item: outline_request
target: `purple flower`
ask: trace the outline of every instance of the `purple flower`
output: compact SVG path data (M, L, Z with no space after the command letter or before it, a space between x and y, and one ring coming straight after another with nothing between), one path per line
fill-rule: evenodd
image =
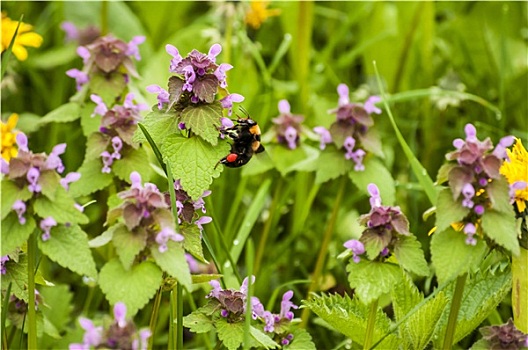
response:
M0 271L1 275L5 275L7 272L5 265L7 261L11 260L10 259L8 255L4 256L3 255L0 259Z
M83 344L89 347L92 346L97 346L101 343L102 339L103 328L102 326L96 327L91 320L83 317L79 317L79 322L81 326L85 331L83 339Z
M63 164L62 161L59 156L65 152L66 147L66 143L62 143L55 146L52 151L48 156L48 157L46 161L46 165L47 169L56 169L58 173L62 173L65 169Z
M378 187L373 183L371 183L367 186L367 190L371 197L370 200L370 204L372 208L380 207L382 203L382 201Z
M291 107L288 101L284 99L279 101L278 106L279 112L282 114L291 114Z
M131 184L131 188L134 189L141 189L142 187L141 181L142 181L140 174L136 171L133 171L130 175Z
M66 41L74 41L78 39L79 37L79 32L77 28L72 22L67 21L63 22L62 22L60 26L63 31L65 32L66 36Z
M79 180L81 176L81 174L77 172L69 172L65 177L60 180L60 184L67 190L69 190L69 184Z
M501 138L501 139L492 153L495 156L500 159L508 159L506 149L512 145L516 139L512 136L508 136Z
M111 154L107 151L105 151L100 154L103 162L103 167L101 171L103 173L109 173L111 172L111 168L110 167L113 163L113 159L114 159Z
M18 200L13 204L12 209L16 212L20 224L23 225L26 223L26 219L23 215L26 211L26 205L22 200Z
M243 96L239 94L234 93L228 95L219 101L221 102L222 107L228 109L228 115L231 116L232 112L233 101L234 102L240 102L244 101L244 97Z
M120 328L124 328L127 325L126 318L127 309L125 304L121 302L119 302L114 305L114 310L113 308L114 314L114 318L116 323Z
M90 52L87 48L83 46L79 46L76 51L79 56L83 59L83 64L86 65L89 61L91 57L91 53Z
M38 183L38 180L40 176L40 172L38 168L34 167L33 167L28 170L27 175L27 179L29 182L28 190L33 193L41 192L41 187Z
M332 142L332 138L330 132L325 128L321 126L318 126L313 129L315 133L316 133L320 135L320 149L323 150L325 149L326 145Z
M113 150L115 151L111 154L111 157L115 159L119 159L121 158L121 154L119 152L121 151L123 144L122 140L117 136L116 136L111 139Z
M194 68L190 65L184 67L183 70L185 78L185 82L182 88L185 92L186 91L192 92L193 88L193 84L196 79L196 74L195 76Z
M89 75L84 72L76 68L66 71L66 75L70 77L75 79L76 83L76 88L78 91L82 89L82 86L88 82L89 82Z
M291 149L295 149L297 145L296 142L298 136L297 134L297 130L292 126L288 126L284 134L284 136L288 144L288 147Z
M347 85L345 84L339 84L337 88L338 96L339 94L338 106L342 106L346 105L350 103L349 96L349 89Z
M108 108L104 102L103 101L101 97L95 94L91 94L90 98L93 102L97 104L96 109L95 107L94 112L91 116L93 117L97 114L103 116L108 112Z
M200 273L201 271L198 262L191 254L187 253L185 253L185 257L187 262L189 266L189 269L191 273Z
M44 232L41 237L43 241L47 241L50 237L50 232L51 228L57 225L57 223L53 217L49 216L41 221L39 226Z
M471 245L475 246L477 242L475 238L472 236L474 236L476 232L476 228L474 224L470 223L466 223L463 230L464 230L464 232L467 236L466 241L465 241L467 245Z
M359 255L362 255L365 251L364 245L358 240L353 239L348 241L344 242L344 247L351 250L353 254L353 260L355 263L359 263L360 259Z
M479 215L479 216L483 215L483 214L485 211L485 209L483 205L477 204L479 205L475 205L474 210L475 214Z
M140 111L148 109L148 106L144 104L134 104L133 100L134 100L135 95L132 93L128 93L125 98L125 100L122 106L134 113L139 113Z
M382 110L374 105L376 104L376 103L381 101L381 97L377 96L370 96L365 103L364 106L365 112L366 110L368 114L376 113L374 114L381 114Z
M167 244L169 240L169 239L174 241L176 242L180 242L184 240L184 237L181 235L176 233L172 228L168 227L164 228L157 234L155 240L157 244L158 242L159 247L158 248L159 252L163 253L168 250Z
M141 58L139 51L138 45L142 44L145 41L146 37L144 36L134 36L130 42L128 43L128 47L125 53L125 54L129 56L133 56L138 62Z
M146 350L148 345L148 339L152 334L152 332L148 329L142 329L144 330L140 330L139 334L140 340L139 350Z
M208 216L203 216L194 222L198 228L199 228L201 232L203 229L202 225L205 224L212 222L212 218Z
M181 55L179 53L178 49L172 45L168 44L166 46L166 52L172 56L173 56L172 60L171 61L169 71L174 73L177 71L177 67L179 64L183 59Z
M281 319L287 319L291 321L292 320L294 316L293 312L290 311L291 308L296 309L298 309L298 306L292 303L291 300L293 296L293 291L290 290L284 293L281 303L280 318Z
M223 291L219 282L220 281L215 280L211 280L209 283L213 288L210 293L205 297L208 298L213 297L217 299L218 299L220 295L220 292Z
M150 85L146 87L146 90L151 93L157 93L158 107L159 110L162 110L164 104L168 104L170 101L170 96L168 92L164 89L157 85Z
M1 167L0 166L1 171L0 172L5 175L9 174L9 164L4 158L0 157L1 165L0 163Z
M24 133L20 132L16 135L16 142L19 149L19 151L28 152L29 152L28 145L28 141L27 137Z
M226 78L227 77L225 72L233 68L233 66L229 64L225 63L221 63L215 71L214 74L218 80L221 88L225 88L227 87Z
M213 44L210 49L207 56L213 63L216 61L216 57L222 50L222 49L221 45L216 43L217 44Z
M464 200L462 201L462 205L465 207L469 208L473 208L474 204L472 200L475 194L475 190L473 186L469 183L466 183L463 187L461 192L464 196Z

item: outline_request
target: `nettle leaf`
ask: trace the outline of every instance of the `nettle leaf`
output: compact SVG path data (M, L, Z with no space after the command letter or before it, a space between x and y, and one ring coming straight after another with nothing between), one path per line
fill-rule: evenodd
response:
M70 323L73 310L72 299L73 301L73 294L70 290L70 286L64 284L62 285L56 285L52 287L43 287L39 289L39 291L45 301L44 307L41 309L44 315L53 325L59 332L65 330L67 325Z
M169 78L168 87L169 99L168 110L171 110L174 105L177 104L183 92L183 88L184 82L180 77L176 76L172 76Z
M125 270L118 258L114 258L104 265L99 274L99 285L107 300L113 305L118 302L123 302L127 307L127 317L132 317L137 313L139 309L143 308L155 294L162 282L162 270L154 263L149 261L145 261L132 267L130 270Z
M498 244L511 251L513 255L518 256L520 253L519 241L517 237L517 232L515 214L512 207L510 205L510 213L501 212L494 210L486 210L481 219L482 228L486 235Z
M63 187L60 184L60 176L54 171L42 171L38 181L42 189L41 193L51 200L55 200L56 195L55 195L59 187Z
M215 323L217 331L218 337L222 342L224 346L230 350L235 350L239 348L243 342L244 338L244 323L240 322L234 323L228 323L225 318L218 318Z
M12 210L12 205L18 200L27 201L34 195L28 190L27 185L21 188L16 184L6 178L4 178L1 183L1 189L0 193L1 199L1 217L2 221Z
M509 186L507 181L502 175L499 179L495 179L485 187L489 197L492 205L492 209L499 212L506 213L510 216L513 211L511 203L510 205Z
M185 123L186 129L190 129L194 133L215 147L218 143L219 133L218 129L221 125L220 119L222 116L222 106L218 101L210 104L191 105L185 108L181 113L181 117L180 122Z
M400 265L406 270L421 276L427 276L429 273L429 268L419 241L418 241L414 235L408 236L399 235L397 241L394 246L394 253Z
M112 241L116 249L116 251L123 266L126 270L130 269L137 255L146 247L147 241L147 231L144 229L137 229L133 232L129 231L124 224L117 224L113 230Z
M432 238L430 248L431 249L432 261L438 280L440 284L450 279L476 268L482 260L487 249L485 242L481 239L477 239L477 244L473 246L465 243L466 235L462 232L458 232L450 227L442 232L435 232Z
M1 255L4 256L15 251L17 247L21 247L27 240L36 227L36 223L33 217L25 215L26 221L24 225L21 225L15 212L13 210L1 223L2 230L1 239Z
M213 146L199 137L193 137L187 138L176 135L169 135L161 148L166 163L170 164L174 179L180 179L182 186L189 195L195 200L202 195L204 191L208 189L212 183L212 179L218 177L221 172L221 167L215 168L219 160L225 156L229 151L229 146L226 144L220 144Z
M283 176L294 170L295 165L300 162L304 161L307 157L306 151L304 147L298 147L292 150L285 146L277 144L278 145L272 145L266 146L266 151L270 157L275 167L281 174Z
M360 147L369 152L381 158L384 158L384 154L383 152L381 140L378 132L376 128L370 128L364 136L360 135L359 138L360 143Z
M147 130L159 148L164 143L167 136L173 134L180 134L180 130L178 127L179 121L178 114L171 112L165 112L158 110L156 106L155 109L150 112L146 115L141 123ZM143 133L139 127L135 132L133 139L134 142L143 143L148 143Z
M62 266L82 276L83 275L94 278L97 276L97 272L94 259L88 246L88 239L87 235L79 226L75 225L68 227L64 225L60 225L51 229L51 236L49 240L43 241L39 237L38 244L41 251L48 257Z
M379 189L383 205L393 205L395 201L395 183L390 172L387 169L378 159L371 157L367 157L363 163L365 167L365 171L358 171L352 170L348 173L351 180L358 188L362 192L368 195L367 186L371 183L376 184Z
M347 295L343 296L335 294L333 295L314 295L311 299L302 301L304 304L336 330L350 338L355 342L362 345L365 339L367 323L370 307L362 303L357 299L352 299ZM376 315L374 333L372 338L374 343L376 342L390 330L390 321L386 315L378 308ZM397 348L400 343L399 339L393 334L389 334L378 346L381 349L392 349Z
M149 181L151 174L151 169L147 154L144 148L140 148L136 149L131 148L126 151L122 153L122 158L115 161L112 165L112 171L117 177L126 182L130 184L130 175L133 171L137 171L141 176L143 182Z
M89 241L89 247L92 248L97 248L105 245L111 241L112 241L114 230L119 227L121 226L119 225L114 225L109 228L100 235L94 238Z
M202 101L204 101L209 104L214 102L218 86L218 78L213 74L207 74L202 77L198 77L193 84L193 93Z
M108 173L104 173L101 171L103 166L101 158L96 158L84 162L77 171L81 174L81 178L77 181L70 184L69 193L74 197L84 196L105 188L112 183L113 175Z
M391 263L385 262L370 261L363 259L358 263L355 263L351 260L347 266L346 269L349 274L348 278L351 288L354 288L357 296L363 303L368 304L377 299L383 294L390 292L394 286L400 282L401 278L401 273L400 268L396 265Z
M214 324L210 317L209 317L203 313L199 312L200 308L183 318L183 326L189 328L191 332L196 333L205 333L210 331L214 329Z
M250 328L250 333L252 340L256 342L255 346L257 346L260 348L269 349L273 349L281 347L274 341L270 337L260 330L252 326Z
M48 113L39 120L39 124L44 124L52 122L62 123L71 122L76 120L80 118L81 112L81 107L78 103L74 102L71 102L64 104L53 110Z
M115 103L116 99L123 95L127 86L127 82L125 79L125 75L117 71L110 74L95 74L91 76L89 83L90 93L95 94L101 97L106 105L110 108Z
M95 132L90 135L87 139L86 148L86 152L84 162L94 159L101 159L101 153L105 151L110 143L111 142L110 138L99 132Z
M2 288L7 288L8 284L11 283L11 293L15 295L18 298L23 300L27 302L28 300L28 278L27 273L28 269L27 264L27 254L20 254L18 262L10 260L5 263L6 270L6 274L2 275Z
M208 282L212 280L218 280L224 275L218 274L204 274L194 275L195 274L191 275L192 279L192 283L195 284L204 283Z
M162 253L158 249L156 244L150 250L153 257L156 262L161 269L173 277L177 279L179 283L183 285L186 289L190 289L192 282L188 263L185 257L185 252L181 244L182 243L171 241L167 242L168 250Z
M292 341L287 348L289 350L316 350L315 343L314 345L311 335L305 329L299 328L292 331L294 337Z
M183 245L184 249L197 258L201 261L205 263L205 258L203 254L203 249L202 245L200 229L195 225L185 224L181 226L181 233L184 237Z
M437 175L437 179L436 181L438 184L442 184L448 181L449 177L449 173L453 168L458 167L458 163L447 162L449 163L444 163L439 169Z
M82 108L81 113L81 125L83 133L88 138L92 133L99 132L101 121L102 116L95 114L92 118L92 115L94 112L96 105L93 101L87 101Z
M437 232L441 232L448 228L452 223L460 222L469 212L470 209L463 207L461 201L454 201L452 193L450 188L444 188L439 192L436 205L436 224Z
M321 152L317 160L316 177L316 183L319 184L323 183L329 180L338 178L340 176L345 174L353 169L353 161L345 159L345 155L343 151L337 149L332 145L327 145L327 148Z
M85 224L89 222L88 218L74 206L75 202L74 201L62 186L58 186L55 195L55 199L51 200L44 196L38 197L34 203L34 212L44 219L51 216L55 219L57 223Z

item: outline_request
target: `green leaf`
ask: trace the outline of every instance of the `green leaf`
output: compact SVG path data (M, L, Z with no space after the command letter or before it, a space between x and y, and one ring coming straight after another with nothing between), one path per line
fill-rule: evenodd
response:
M180 179L182 186L189 195L195 200L199 197L210 187L212 180L220 175L221 167L215 168L219 160L225 156L229 151L229 146L223 143L214 147L199 137L193 137L187 138L176 135L169 135L161 148L166 164L170 164L174 179Z
M150 261L146 261L134 266L130 270L126 271L120 262L116 257L105 264L101 270L99 276L99 285L107 300L113 305L118 302L123 302L127 307L127 317L132 317L137 313L139 309L143 308L155 294L162 282L162 272L156 264Z
M77 181L71 184L70 185L69 192L73 197L77 197L90 194L103 189L112 183L113 175L108 173L102 173L102 162L100 158L85 161L77 171L81 174L81 178Z
M38 239L38 245L40 249L47 257L61 265L82 276L84 275L90 277L95 278L97 274L95 263L88 245L88 238L85 232L79 226L75 225L68 227L60 225L51 229L51 236L49 240L45 241Z
M201 238L201 233L199 228L195 225L185 224L181 226L181 233L184 237L183 245L184 249L197 258L204 263L205 259L203 254L203 250Z
M452 278L456 277L477 267L481 261L487 249L485 242L481 239L477 239L477 244L473 246L465 243L466 235L462 232L458 232L450 227L442 232L435 232L432 237L430 249L431 249L432 261L439 283L443 283Z
M172 112L166 113L158 110L156 105L153 110L145 116L141 124L145 127L159 148L165 142L165 138L169 135L175 134L180 135L180 130L178 127L179 122L178 115ZM141 130L138 128L135 133L133 139L134 142L143 143L147 141Z
M326 149L321 152L317 160L316 177L315 183L319 184L323 183L329 180L338 178L340 176L345 174L350 171L353 167L353 161L345 159L345 155L343 151L337 149L332 145L328 145Z
M162 253L158 249L156 244L150 250L153 257L156 262L161 268L164 271L173 277L177 279L179 283L183 285L186 289L190 289L192 282L189 267L185 256L185 252L181 244L182 243L171 241L167 242L168 250Z
M347 295L343 296L336 294L332 295L314 295L312 299L303 301L304 304L336 330L353 340L354 342L362 345L365 339L367 323L370 308L356 299L352 299ZM379 307L376 314L374 333L372 338L374 343L376 342L390 330L390 321ZM400 343L399 339L393 334L390 334L377 346L381 349L396 349Z
M19 222L18 217L13 210L1 223L2 230L1 239L1 255L4 256L15 251L17 247L21 247L27 240L36 227L35 221L33 217L26 215L26 222L23 226Z
M112 171L117 177L126 182L130 183L130 176L131 172L136 171L140 174L143 182L149 181L151 173L151 169L147 154L144 148L134 149L131 148L127 151L122 153L122 158L115 161L112 165Z
M81 124L84 136L89 137L92 133L99 132L100 125L102 116L95 114L92 118L92 115L94 112L96 105L93 101L87 101L82 108L81 113Z
M511 215L513 213L512 206L510 203L509 188L508 182L502 175L499 179L495 179L485 187L491 201L492 206L491 207L493 210Z
M1 183L1 217L2 221L12 210L12 205L18 200L26 201L34 195L28 190L27 185L21 188L17 186L14 182L4 178Z
M517 232L515 214L512 207L510 205L509 213L496 211L497 210L488 210L481 216L482 228L486 235L498 244L509 250L513 255L518 256L520 253L519 241L517 237Z
M27 303L28 301L28 278L27 273L28 269L27 264L27 254L20 254L17 262L13 260L7 261L5 264L6 270L6 274L2 275L2 289L10 283L12 284L11 291L16 297L23 300Z
M266 147L266 151L269 155L275 167L281 174L283 176L294 170L296 164L303 161L307 158L307 155L304 147L299 147L293 150L283 145L271 145Z
M138 229L131 233L124 224L118 224L114 226L112 241L115 247L121 262L126 270L129 270L138 254L146 247L147 241L147 231L144 229Z
M97 248L105 245L109 242L112 241L114 230L120 226L119 224L110 227L104 232L100 235L94 238L89 241L89 247L92 248Z
M250 328L250 333L252 338L256 341L256 345L257 345L266 349L274 349L279 347L279 344L278 344L270 338L270 337L260 330L252 326Z
M220 274L200 274L198 275L191 275L192 279L192 283L195 284L203 283L208 282L212 280L218 280L223 276Z
M395 201L395 184L391 174L383 164L378 159L371 157L369 157L364 160L365 171L356 171L352 170L349 172L349 176L352 181L358 188L362 192L368 195L367 186L371 183L376 184L379 190L384 205L393 205Z
M242 343L244 339L244 323L240 322L236 323L228 323L225 318L220 318L216 320L216 325L218 337L222 342L224 346L230 350L234 350L239 348Z
M355 292L358 298L364 303L368 305L373 301L379 298L382 294L389 293L395 285L399 283L401 279L401 275L400 268L396 265L386 262L369 261L362 258L359 263L355 263L351 260L346 269L349 274L348 278L351 288L355 288Z
M367 151L381 158L385 158L384 157L381 140L377 128L369 128L367 132L364 136L358 136L361 144L361 148L363 148Z
M61 177L54 171L42 171L38 181L42 188L41 193L51 200L54 201L56 197L56 193L59 187L63 188L60 184Z
M39 124L44 124L52 122L62 123L71 122L76 120L80 118L81 112L81 107L78 103L74 102L70 102L60 106L46 114L46 115L39 120Z
M287 347L288 350L316 350L315 343L314 345L311 335L305 329L299 328L293 331L292 333L294 337L291 343Z
M205 333L210 331L214 329L214 324L212 320L206 315L200 312L200 309L198 309L183 318L183 326L189 328L191 332L196 333Z
M37 198L34 203L34 212L44 219L51 216L55 219L57 223L86 224L90 220L74 206L75 202L61 185L56 188L55 198L53 201L43 196Z
M72 299L73 301L73 294L70 290L70 285L56 285L52 287L43 287L39 289L39 291L45 301L44 307L41 309L44 315L54 326L59 332L65 330L67 325L70 323L73 310Z
M203 104L195 106L192 105L185 108L181 113L181 117L180 122L185 123L186 128L189 129L194 133L215 147L218 143L219 133L218 129L221 125L220 119L222 116L222 106L218 101L211 104Z
M91 94L95 94L101 97L106 105L110 108L113 106L117 98L124 94L127 84L124 74L116 71L108 75L101 72L100 74L94 74L90 77L89 86Z
M394 247L394 253L400 265L406 270L421 276L427 276L429 273L429 269L422 250L421 245L414 235L408 236L399 235Z
M460 222L469 212L468 208L462 206L462 203L459 201L454 201L452 193L450 188L444 188L439 192L437 200L436 209L436 224L437 232L441 232L448 228L452 223Z
M111 142L110 138L99 132L94 132L87 138L86 151L84 162L94 159L101 159L101 153L105 151L110 143Z
M437 176L437 181L435 181L439 184L442 184L448 181L449 177L448 176L449 172L454 168L458 166L458 163L449 162L445 163L439 168Z

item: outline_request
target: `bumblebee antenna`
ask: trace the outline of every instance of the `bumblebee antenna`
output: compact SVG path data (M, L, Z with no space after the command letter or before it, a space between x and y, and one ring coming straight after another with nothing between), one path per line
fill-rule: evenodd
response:
M239 105L239 110L246 115L247 118L250 118L250 116L248 112L244 107L240 106Z

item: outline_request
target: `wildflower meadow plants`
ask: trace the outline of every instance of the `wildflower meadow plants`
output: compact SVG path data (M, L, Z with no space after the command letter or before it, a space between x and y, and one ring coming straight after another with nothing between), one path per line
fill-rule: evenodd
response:
M525 40L520 36L526 3L410 3L221 2L209 3L85 2L4 2L2 16L1 235L2 349L329 349L528 348L527 205L528 196L527 107ZM159 19L162 13L170 14L170 20Z

